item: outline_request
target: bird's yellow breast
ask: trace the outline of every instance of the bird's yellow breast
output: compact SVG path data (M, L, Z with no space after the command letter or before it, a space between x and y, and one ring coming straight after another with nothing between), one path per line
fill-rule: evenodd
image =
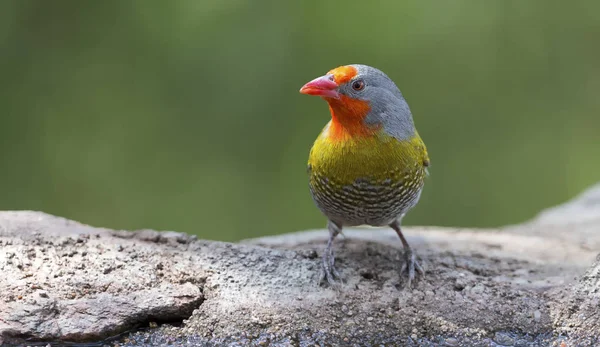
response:
M430 164L426 148L418 133L411 139L401 141L381 131L369 136L353 137L347 137L343 139L332 139L329 135L330 124L328 124L316 140L310 152L308 163L310 171L321 177L326 177L334 181L336 185L341 186L352 184L356 179L365 179L374 184L383 182L387 180L400 181L407 175L414 175L416 171L420 171Z

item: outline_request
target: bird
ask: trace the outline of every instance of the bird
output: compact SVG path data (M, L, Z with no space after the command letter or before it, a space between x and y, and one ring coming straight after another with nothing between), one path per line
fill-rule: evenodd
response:
M344 227L367 225L375 227L391 227L402 241L404 260L399 272L409 288L417 275L424 276L424 270L401 230L402 219L419 201L430 162L426 146L416 130L411 111L399 88L386 74L377 68L361 64L351 64L337 67L303 85L299 93L320 97L328 103L331 119L324 127L310 150L307 168L310 193L315 204L326 217L329 236L322 258L320 282L336 285L343 281L335 265L334 240Z

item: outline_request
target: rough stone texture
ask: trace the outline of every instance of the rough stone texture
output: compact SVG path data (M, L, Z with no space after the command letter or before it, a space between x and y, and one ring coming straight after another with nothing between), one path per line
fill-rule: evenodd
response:
M384 229L347 229L337 242L337 264L346 282L339 288L325 288L318 285L319 263L327 232L319 230L248 240L238 244L195 240L185 234L144 230L131 232L95 228L37 212L0 212L0 343L86 341L99 341L134 328L163 323L156 328L126 333L110 343L126 345L257 345L304 346L308 345L505 346L592 346L600 344L600 258L591 266L600 250L600 188L600 184L568 203L545 211L527 223L491 230L421 227L406 228L406 234L426 268L427 274L413 289L405 289L397 273L400 266L400 242L393 231Z
M600 336L600 254L594 265L588 269L579 282L573 288L561 288L556 292L555 296L559 298L560 304L554 306L555 325L560 333L576 336L585 335L596 336Z
M36 212L1 212L0 217L0 334L0 342L17 338L31 338L47 340L91 340L116 334L142 323L155 319L169 321L185 319L203 302L202 289L205 270L202 263L194 262L184 250L193 238L177 233L160 233L153 231L142 231L134 233L120 232L94 228L60 218Z

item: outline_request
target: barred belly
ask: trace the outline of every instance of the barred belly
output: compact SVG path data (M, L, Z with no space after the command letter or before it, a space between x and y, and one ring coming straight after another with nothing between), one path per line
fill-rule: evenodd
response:
M393 175L400 179L388 179L358 178L351 184L342 185L335 178L326 176L316 171L310 171L310 191L317 206L329 219L344 226L370 225L375 226L385 226L404 215L409 210L416 205L421 193L425 174L424 169L417 169L412 172L406 172L400 177Z

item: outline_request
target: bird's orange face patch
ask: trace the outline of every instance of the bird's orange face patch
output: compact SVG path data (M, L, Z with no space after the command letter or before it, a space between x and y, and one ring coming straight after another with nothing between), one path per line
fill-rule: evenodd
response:
M349 81L356 76L358 72L356 68L352 66L348 65L346 66L341 66L336 68L329 71L328 74L332 74L334 77L334 81L339 85L343 84Z
M329 138L335 141L346 140L353 137L357 137L368 136L374 133L376 129L372 129L364 123L364 119L370 110L370 107L367 101L352 98L348 96L342 95L338 98L327 99L330 108L332 119L332 123L329 132ZM329 71L327 75L333 75L333 80L339 85L345 84L357 76L358 72L356 68L349 65L335 68Z
M370 111L370 106L367 100L355 99L349 96L342 94L336 93L336 97L323 97L328 102L332 118L332 122L327 135L329 140L338 141L345 141L357 138L374 135L379 127L366 125L363 121ZM340 66L329 71L323 78L333 76L333 81L338 87L350 81L357 76L358 72L354 66L347 65L345 66ZM306 94L324 96L320 89L318 93L311 94L310 91L312 80L300 90ZM331 83L331 80L326 81Z
M330 139L336 141L373 135L378 130L377 127L370 127L364 123L364 119L370 111L370 107L367 101L355 99L345 96L341 96L340 99L334 99L328 100L330 110L332 118L332 122L329 135Z

